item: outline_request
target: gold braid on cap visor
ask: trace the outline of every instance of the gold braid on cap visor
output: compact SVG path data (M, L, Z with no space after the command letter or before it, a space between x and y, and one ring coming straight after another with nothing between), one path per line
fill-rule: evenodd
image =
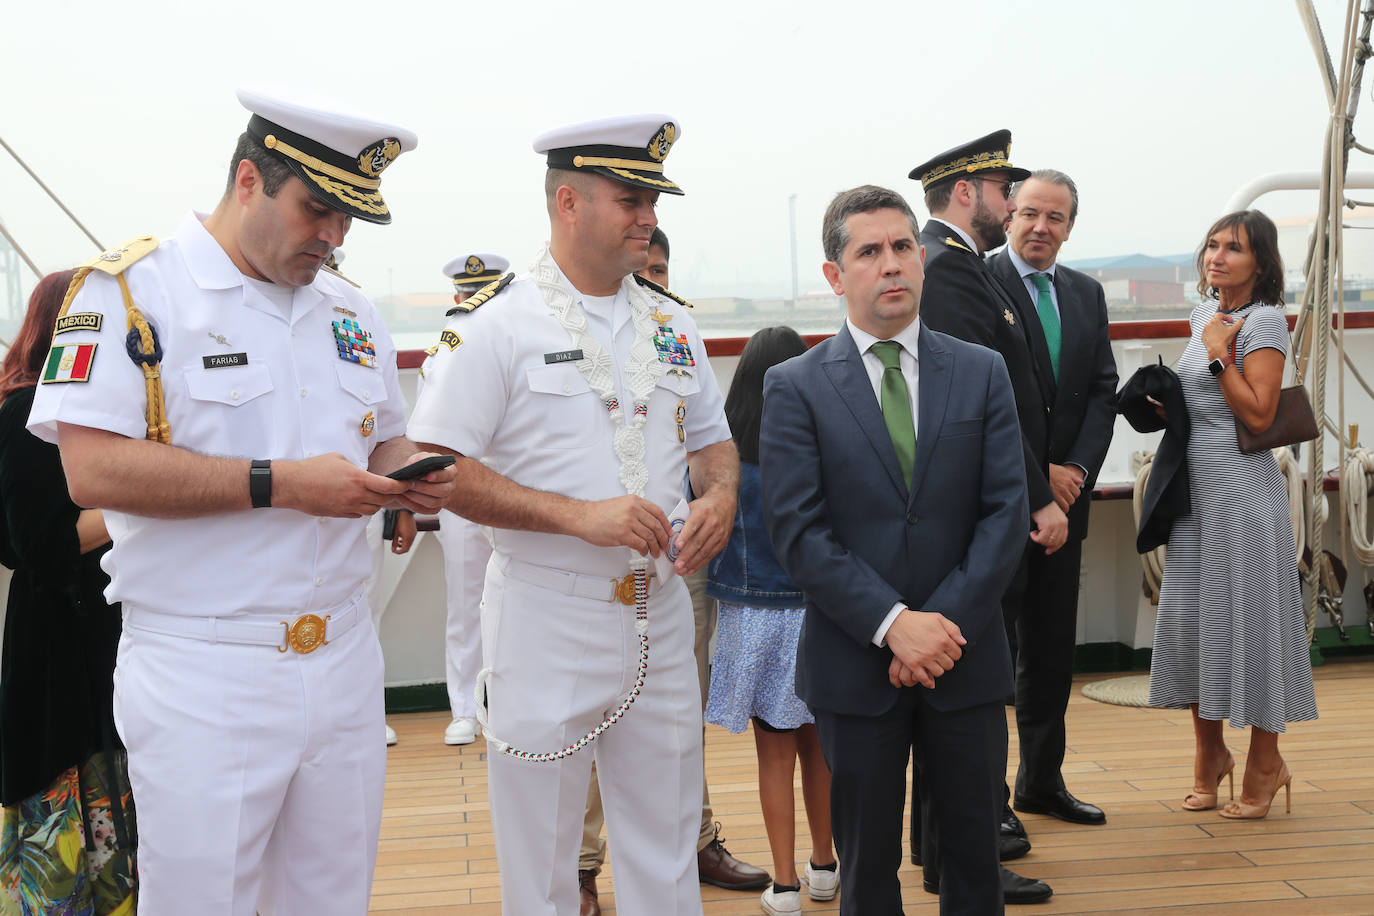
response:
M348 172L301 151L279 139L274 135L269 134L262 143L265 147L288 157L311 169L360 188L376 190L380 187L380 179L370 179Z
M348 182L336 182L325 176L317 174L305 168L304 173L323 190L332 195L343 203L368 213L379 215L386 215L390 212L379 192L366 193L355 188Z
M579 168L597 166L611 168L624 168L662 173L664 168L661 163L615 158L591 157L576 155L572 161L573 166Z
M452 278L453 284L459 292L471 291L475 292L492 281L497 280L501 277L500 271L471 277L464 275Z
M968 157L964 157L942 165L923 174L921 179L922 187L956 174L996 169L1008 169L1013 167L1002 152L982 153Z

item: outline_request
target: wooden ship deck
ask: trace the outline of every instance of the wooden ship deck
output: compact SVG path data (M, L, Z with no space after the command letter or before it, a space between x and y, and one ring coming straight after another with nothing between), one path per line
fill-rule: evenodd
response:
M1077 677L1068 715L1069 746L1064 771L1072 792L1105 808L1109 823L1099 827L1076 826L1034 815L1023 816L1035 848L1013 866L1019 873L1049 881L1056 893L1048 903L1029 908L1033 913L1308 914L1372 914L1374 905L1374 658L1331 662L1315 672L1320 720L1292 726L1280 745L1293 774L1293 813L1283 813L1282 797L1266 820L1225 821L1214 812L1185 812L1179 805L1191 784L1192 731L1188 712L1113 706L1083 697L1081 685L1115 675L1085 675ZM372 912L416 916L487 916L500 913L500 889L487 804L485 749L482 739L461 749L442 745L446 712L388 716L401 741L390 751L379 859L373 889ZM740 858L766 868L772 865L757 799L757 770L752 737L707 727L706 758L713 803L726 845ZM702 886L706 916L761 913L757 892L733 892ZM905 863L900 871L907 914L937 913L937 899L922 890L919 870ZM615 914L614 877L607 869L599 880L603 911ZM1247 739L1240 730L1228 730L1227 739L1237 759L1237 793ZM837 914L838 900L819 904L803 896L803 914ZM806 832L797 780L799 861L806 855ZM1009 720L1013 768L1016 757L1014 721Z

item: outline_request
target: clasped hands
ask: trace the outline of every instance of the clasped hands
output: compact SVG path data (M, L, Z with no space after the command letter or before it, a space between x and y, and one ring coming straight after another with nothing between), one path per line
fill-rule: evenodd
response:
M967 644L958 626L938 612L920 612L908 608L897 614L885 636L885 642L894 654L889 667L889 681L896 687L909 687L919 684L932 690L935 686L935 679L951 669L962 656L962 647Z

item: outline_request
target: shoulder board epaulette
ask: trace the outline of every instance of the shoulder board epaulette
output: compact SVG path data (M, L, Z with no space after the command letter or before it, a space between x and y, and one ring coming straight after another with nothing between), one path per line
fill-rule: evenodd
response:
M331 267L327 264L322 266L323 270L335 276L356 288L361 288L359 284L345 276L335 268Z
M458 313L470 313L486 302L500 293L515 277L514 272L510 272L483 287L471 296L447 311L445 316L452 316Z
M950 247L954 247L971 253L975 253L961 242L952 237L948 236L944 239L945 244Z
M106 251L85 262L82 267L101 271L112 276L120 274L131 265L156 249L160 242L154 237L145 235L136 237L115 248Z
M693 308L691 303L660 285L643 277L636 273L632 276L638 284L670 299L689 309Z
M422 352L425 352L427 356L432 357L437 353L439 345L434 345L427 348Z

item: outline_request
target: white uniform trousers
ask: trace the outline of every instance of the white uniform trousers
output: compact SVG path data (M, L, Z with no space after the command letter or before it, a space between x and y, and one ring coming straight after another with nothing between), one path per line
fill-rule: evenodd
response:
M482 666L481 603L485 571L493 549L483 528L447 510L439 510L438 515L440 520L439 537L444 557L447 605L446 630L446 680L452 717L474 717L476 713L474 690L477 675Z
M371 571L366 586L366 594L374 629L379 635L381 620L386 610L385 603L381 599L382 568L391 544L382 537L385 511L377 511L370 517L366 531L366 536L371 558Z
M143 916L295 916L318 913L345 916L367 913L381 821L386 755L383 741L383 659L364 598L358 597L354 626L306 656L270 646L215 643L149 631L130 624L138 612L128 605L114 679L114 711L118 730L126 745L131 786L138 805L139 913Z
M490 807L501 879L502 912L508 916L578 916L577 874L579 848L593 753L599 773L614 872L616 910L626 916L700 916L702 909L696 862L701 800L702 764L700 692L693 653L693 615L688 591L676 575L648 600L648 666L644 689L624 717L583 750L559 762L535 763L492 752L488 760ZM584 735L617 706L634 682L640 653L632 606L567 595L506 576L500 553L488 565L482 619L491 643L485 647L493 669L488 694L490 726L495 735L522 750L541 753L559 750Z

